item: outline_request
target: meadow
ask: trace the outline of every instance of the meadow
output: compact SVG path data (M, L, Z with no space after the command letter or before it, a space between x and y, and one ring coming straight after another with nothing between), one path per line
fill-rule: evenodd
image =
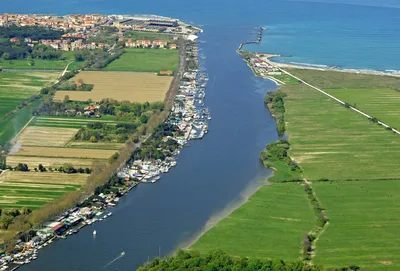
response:
M203 235L191 248L204 252L213 250L219 248L234 256L238 256L262 258L277 258L291 261L300 259L304 234L315 228L316 218L302 186L297 183L289 183L281 184L278 183L270 185L266 185L262 187L243 205Z
M177 71L179 66L179 50L159 49L150 49L130 48L126 48L124 54L119 58L115 60L105 67L103 70L108 71L124 71L147 72L156 72L168 70Z
M34 59L34 65L29 65L29 63L26 59L6 60L0 58L0 67L7 69L18 69L35 70L50 71L54 71L58 70L59 71L64 70L68 63L73 62L69 65L68 70L74 70L78 69L83 66L83 62L76 62L74 58L74 52L70 52L63 52L63 60L52 60L38 59Z
M84 174L68 174L44 172L27 172L7 171L0 175L0 209L9 209L13 208L20 209L23 207L27 207L33 210L37 209L41 206L61 196L65 193L70 191L74 191L82 187L85 183L88 175Z
M352 105L371 116L376 118L382 121L388 125L394 128L400 127L400 120L398 116L400 115L400 92L393 89L385 88L354 88L350 89L327 89L328 93Z
M100 101L105 98L112 98L119 101L126 100L132 102L150 102L163 101L172 81L173 77L171 76L157 76L156 74L148 73L113 72L82 72L70 80L83 79L85 83L94 84L94 87L92 91L57 91L54 97L54 101L62 101L67 94L72 101L86 101L90 99L94 101Z
M400 239L400 233L398 229L400 219L397 214L400 210L400 180L383 181L378 179L373 181L331 182L317 182L312 185L326 211L330 221L326 231L321 236L317 243L316 255L314 262L329 267L357 265L367 271L394 270L400 270L400 257L398 250Z
M160 33L152 32L145 32L128 30L124 33L124 37L127 38L131 38L134 40L149 40L151 41L156 40L166 40L168 41L172 40L172 36L169 34Z
M400 177L400 171L395 160L400 159L400 138L392 133L333 101L329 98L311 88L301 85L284 85L281 89L288 95L285 99L285 110L286 132L290 138L291 148L288 154L304 169L304 176L311 180L317 180L321 178L327 178L333 180L362 179L373 179L396 178Z
M92 159L90 158L97 159L107 159L116 152L111 150L91 149L80 149L57 147L51 147L45 146L47 147L37 146L21 146L16 153L13 154L13 156L19 156L36 157L38 156L43 157L66 158L73 158Z
M1 72L0 75L0 145L9 142L25 125L31 118L33 109L39 105L40 101L36 101L18 110L16 106L20 106L22 101L26 101L30 97L40 92L40 89L53 83L56 79L58 75L57 73L42 72ZM17 110L11 117L4 119L7 114L16 110Z

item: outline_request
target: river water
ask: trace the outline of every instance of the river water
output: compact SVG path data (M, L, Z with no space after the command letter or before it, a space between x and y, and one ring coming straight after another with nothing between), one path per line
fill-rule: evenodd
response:
M167 255L175 249L186 245L203 231L206 224L210 225L224 210L228 211L251 195L259 185L264 183L271 171L263 168L259 161L259 152L267 143L277 139L274 121L263 104L263 98L267 89L274 89L275 85L267 80L256 78L237 54L235 50L241 41L240 35L232 35L228 29L215 29L206 27L201 39L208 42L199 45L207 57L205 62L210 78L207 90L206 103L211 109L212 119L209 125L210 133L199 141L192 141L189 147L183 149L178 159L178 166L163 176L157 183L140 185L123 198L117 207L113 209L113 216L106 220L84 228L78 234L54 243L41 251L37 260L20 270L133 270L149 258L159 255ZM123 251L127 252L125 256L106 266ZM97 229L97 237L93 237L92 232ZM244 35L249 31L242 29Z
M280 61L335 65L340 65L347 68L386 69L400 70L400 38L399 31L400 5L397 0L351 0L352 5L346 4L344 0L250 0L244 4L239 0L201 1L196 2L177 0L166 1L110 0L66 0L62 1L42 0L2 0L0 12L29 13L55 13L59 14L80 13L151 13L179 18L202 26L205 31L199 38L207 43L200 43L200 48L207 57L205 64L210 78L207 90L206 105L211 111L210 133L200 141L193 142L180 153L177 167L164 176L156 184L140 185L123 198L109 219L85 228L78 234L54 243L40 252L38 259L20 270L58 270L62 271L81 270L132 270L154 256L171 254L175 249L186 246L198 237L203 231L246 200L270 175L271 171L262 167L259 161L259 152L268 143L277 139L274 121L263 104L264 92L277 88L272 82L255 77L235 51L241 42L256 38L256 26L267 26L271 29L266 31L261 45L245 47L250 50L293 55L293 59L286 59ZM97 237L92 236L93 229L97 229ZM124 257L118 258L122 250L126 252Z

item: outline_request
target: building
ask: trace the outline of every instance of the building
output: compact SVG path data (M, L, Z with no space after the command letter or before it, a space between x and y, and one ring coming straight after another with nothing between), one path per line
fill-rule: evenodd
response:
M54 226L49 230L52 232L57 235L59 235L66 231L67 230L67 226L66 225L62 223L58 223L58 224Z
M154 40L152 43L152 47L154 48L159 47L159 48L163 48L167 47L168 42L165 40Z
M169 49L177 49L177 44L171 43L173 44L169 44Z

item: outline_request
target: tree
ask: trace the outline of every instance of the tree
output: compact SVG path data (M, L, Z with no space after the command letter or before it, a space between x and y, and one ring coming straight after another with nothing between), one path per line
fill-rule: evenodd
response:
M10 54L7 52L6 52L2 54L2 58L5 60L9 60L10 58Z
M31 55L30 54L27 58L28 65L30 66L34 66L35 65L35 61L33 59Z
M84 83L83 78L82 80L81 78L77 80L75 84L78 89L82 88L84 85Z
M94 143L97 142L97 138L95 136L91 136L90 138L90 142Z
M41 164L39 164L38 168L40 172L42 172L46 171L45 167Z
M66 103L67 103L71 100L70 99L69 95L65 95L64 98L63 102Z

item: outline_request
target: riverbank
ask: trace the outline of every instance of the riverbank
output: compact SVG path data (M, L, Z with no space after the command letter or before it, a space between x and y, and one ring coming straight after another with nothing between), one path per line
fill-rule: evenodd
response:
M388 193L397 198L400 194L384 187L377 194L361 187L379 185L377 180L392 179L393 185L398 186L400 173L395 164L387 160L388 155L397 155L399 140L396 128L399 122L390 116L400 114L395 104L400 95L396 87L400 82L399 77L382 74L330 70L318 68L296 69L292 66L287 71L272 62L251 58L245 60L254 67L253 72L261 69L274 73L267 76L275 76L286 83L276 92L279 96L274 98L273 94L266 98L273 115L277 111L280 118L284 118L286 133L289 139L287 143L283 141L268 145L266 150L261 155L266 166L275 168L275 174L279 175L279 169L271 161L292 159L294 163L300 167L303 180L299 180L295 183L273 184L262 189L272 191L272 195L262 195L257 193L245 204L205 234L192 246L203 252L219 247L236 256L278 258L289 260L301 259L311 264L320 264L330 268L346 265L358 266L372 270L397 270L397 254L390 252L394 249L391 243L396 234L392 223L384 227L388 234L387 238L376 239L375 231L371 229L361 231L354 225L372 225L376 223L384 223L391 215L384 213L379 219L373 210L360 211L357 206L365 206L364 197L368 194L368 199L376 204L377 209L397 208L397 203L381 200L382 193ZM276 194L272 189L278 186L282 188L281 197L289 201L295 196L305 197L302 211L297 210L296 214L301 214L299 219L290 211L295 209L288 202L263 204L267 210L257 211L260 202ZM331 186L340 187L340 181L347 181L349 186L357 186L357 198L346 197L340 200L346 207L346 214L335 207L332 199L340 196ZM376 246L373 242L379 242L382 253L376 253L376 258L367 260L363 255L374 253ZM306 221L310 223L307 231L296 233L294 229L301 230L301 225L292 225L297 221ZM357 252L349 251L349 247L358 247L365 243L361 240L372 240L363 246L365 251L361 255ZM296 195L288 185L300 187ZM237 231L244 228L253 230L239 233ZM288 237L297 244L287 244ZM270 209L276 210L279 205L278 214L273 214ZM280 234L281 228L292 229ZM339 251L339 256L332 256L333 251ZM261 240L268 233L268 240ZM285 181L289 176L284 176L281 181ZM382 111L382 103L387 110ZM282 249L278 249L281 244L285 244ZM260 213L266 214L260 219ZM254 215L254 221L248 219ZM368 211L372 216L365 216Z
M76 207L65 212L60 216L45 222L42 228L32 230L19 242L7 248L8 253L0 257L1 267L5 270L9 270L37 259L39 250L47 246L57 239L64 239L69 235L77 233L81 228L106 219L112 214L108 209L117 205L121 197L125 195L139 183L153 183L159 180L162 174L166 173L177 164L176 160L181 148L190 140L201 139L208 131L207 121L211 120L210 110L204 106L206 86L208 79L204 67L199 67L198 45L192 38L180 43L181 58L184 58L176 78L179 78L177 83L173 83L166 99L170 104L168 118L148 136L141 143L137 144L134 152L126 165L118 171L118 174L102 187L96 189L95 194L87 198ZM171 155L159 156L160 150ZM142 157L144 150L146 154Z

